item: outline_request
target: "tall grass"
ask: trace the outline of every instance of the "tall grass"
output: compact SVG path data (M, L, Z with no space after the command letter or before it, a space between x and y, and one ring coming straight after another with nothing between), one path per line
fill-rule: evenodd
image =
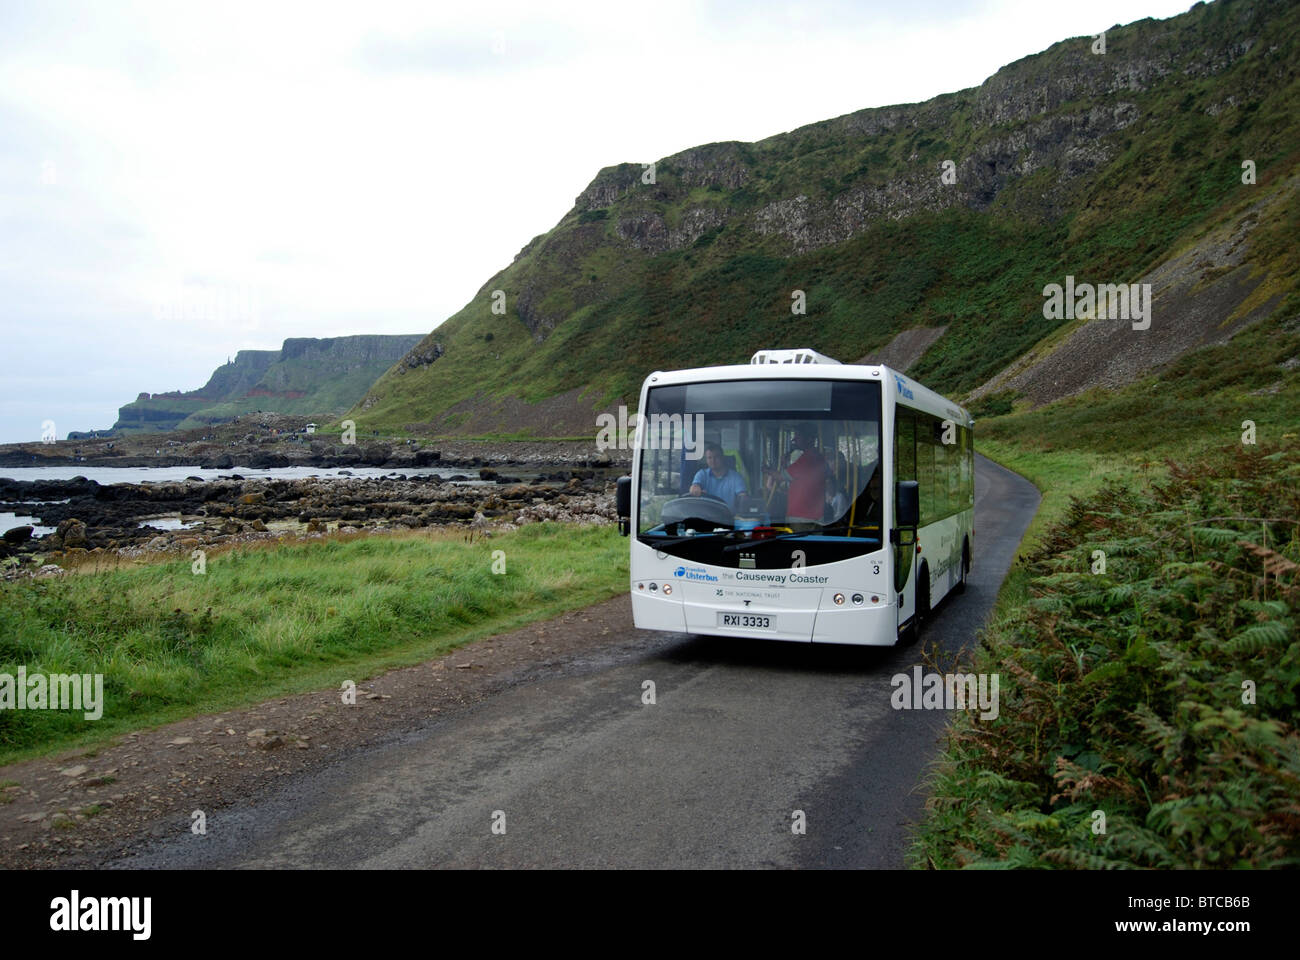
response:
M78 713L50 710L0 711L0 762L204 711L224 709L287 693L356 681L389 667L434 657L481 635L606 599L627 588L627 543L611 528L542 524L470 542L462 532L428 532L235 550L209 557L204 575L193 574L189 558L126 570L0 584L0 673L80 673L103 674L106 704L102 719L88 722ZM505 574L493 574L493 551L504 552Z

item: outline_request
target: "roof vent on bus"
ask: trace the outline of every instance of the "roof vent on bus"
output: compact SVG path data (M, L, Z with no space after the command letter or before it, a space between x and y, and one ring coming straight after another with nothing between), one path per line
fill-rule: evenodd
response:
M760 350L751 357L751 364L810 364L810 363L839 365L839 361L807 348L771 350Z

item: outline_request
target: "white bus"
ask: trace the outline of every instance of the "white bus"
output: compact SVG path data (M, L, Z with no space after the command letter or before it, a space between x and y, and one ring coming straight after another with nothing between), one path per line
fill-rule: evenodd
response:
M619 480L617 502L621 533L631 535L630 580L635 623L638 628L795 641L885 646L915 639L932 607L951 591L964 590L973 547L973 422L965 409L883 365L848 365L805 349L759 351L748 364L652 373L642 385L632 475Z

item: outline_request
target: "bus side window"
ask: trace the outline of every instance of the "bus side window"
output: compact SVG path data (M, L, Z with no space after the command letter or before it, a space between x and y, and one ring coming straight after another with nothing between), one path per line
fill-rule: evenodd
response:
M936 470L934 418L922 413L917 413L916 448L916 478L919 482L920 518L921 525L925 526L935 521L940 515L938 511L940 506L936 493Z
M895 481L917 479L917 458L915 417L910 410L900 407L896 409L895 432Z

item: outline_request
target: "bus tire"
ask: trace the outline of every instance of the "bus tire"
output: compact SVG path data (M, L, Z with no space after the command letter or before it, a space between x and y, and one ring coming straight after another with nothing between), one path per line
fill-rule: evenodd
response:
M918 620L915 614L910 621L899 632L895 644L896 647L902 648L912 646L919 638L919 629Z
M962 550L960 574L960 578L955 588L955 592L960 594L965 592L967 584L967 580L970 567L969 541L964 539Z
M916 593L916 603L913 616L908 623L899 633L896 643L897 647L907 647L916 643L921 637L924 626L930 610L929 601L930 595L928 566L922 565L918 571L915 587Z

